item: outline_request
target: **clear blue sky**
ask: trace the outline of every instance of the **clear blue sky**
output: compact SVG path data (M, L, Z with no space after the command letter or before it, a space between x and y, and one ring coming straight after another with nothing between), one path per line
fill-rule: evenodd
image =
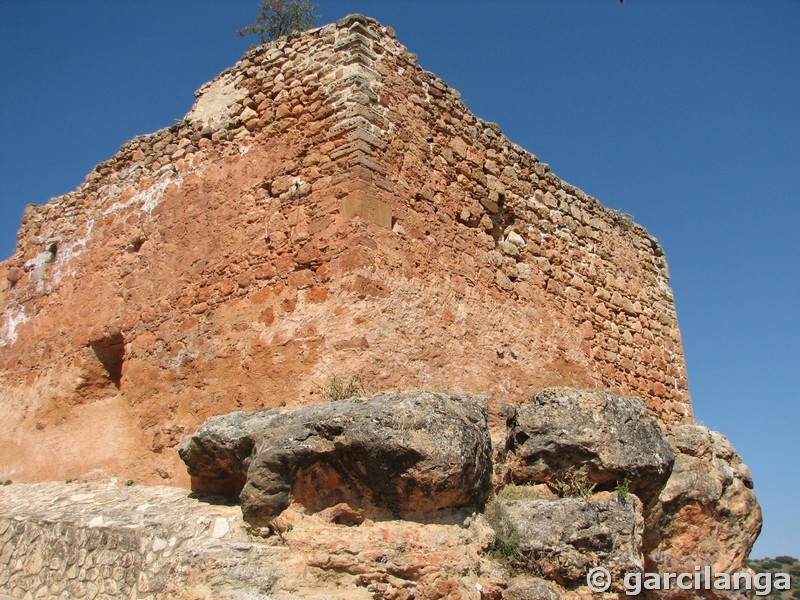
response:
M396 28L400 41L419 56L419 63L457 88L475 115L499 123L507 136L551 164L556 174L616 209L628 212L663 243L670 263L696 415L701 422L728 435L752 469L766 524L753 555L800 554L800 495L798 390L800 329L798 322L799 271L797 263L800 175L800 11L799 1L610 0L473 2L428 0L320 1L321 24L360 11ZM113 155L125 140L175 123L191 108L194 90L236 61L251 43L234 34L257 14L257 0L0 0L0 257L11 256L24 204L42 202L75 188L95 165Z

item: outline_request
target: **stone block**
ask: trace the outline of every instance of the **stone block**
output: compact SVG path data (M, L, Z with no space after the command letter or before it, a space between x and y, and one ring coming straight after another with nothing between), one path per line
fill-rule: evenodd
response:
M342 215L347 220L359 216L371 222L391 230L392 224L392 215L391 206L384 202L364 192L357 191L350 194L342 200Z

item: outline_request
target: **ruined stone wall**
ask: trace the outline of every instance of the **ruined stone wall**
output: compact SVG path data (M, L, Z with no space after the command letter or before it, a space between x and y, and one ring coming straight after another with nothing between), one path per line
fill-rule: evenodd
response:
M445 263L454 289L483 285L524 307L545 306L551 310L550 319L564 320L566 328L583 334L582 352L590 358L596 385L643 398L666 422L686 415L689 402L680 338L666 260L658 242L641 227L555 176L547 165L501 135L499 127L472 116L457 93L434 75L421 70L404 50L362 37L355 51L363 57L364 130L387 143L386 149L376 144L364 148L365 179L374 182L373 194L390 204L413 249L420 242L427 261Z
M332 377L361 372L371 391L417 388L485 392L499 399L522 401L544 386L600 387L641 397L664 427L691 419L682 353L663 252L644 230L554 176L542 162L501 136L498 127L475 118L441 80L422 70L389 29L360 16L255 49L200 91L194 109L175 126L128 142L115 157L97 167L76 191L26 211L15 255L1 265L7 283L0 293L0 403L9 423L0 448L0 477L21 480L116 474L142 481L188 482L173 447L209 414L320 401L319 388Z

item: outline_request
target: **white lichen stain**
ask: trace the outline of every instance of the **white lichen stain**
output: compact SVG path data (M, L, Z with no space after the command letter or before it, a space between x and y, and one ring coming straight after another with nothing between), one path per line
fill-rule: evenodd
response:
M25 267L29 268L30 276L30 281L36 284L36 288L38 293L44 292L45 283L46 267L52 258L52 253L47 251L38 253L35 257L25 262Z
M63 277L74 275L74 269L70 268L69 264L88 249L95 223L95 219L88 219L86 223L86 233L80 238L60 244L57 251L53 267L53 271L50 283L50 288L59 283Z
M103 211L102 216L108 216L116 213L129 207L133 205L139 201L135 195L132 198L125 202L116 202L112 204L106 209ZM119 195L118 191L115 195Z
M23 306L11 306L4 312L2 325L0 327L0 346L5 346L14 344L18 337L17 328L28 320Z
M165 173L161 179L146 189L134 195L125 202L117 202L108 207L102 214L106 216L113 214L132 206L140 205L140 211L151 214L155 208L161 204L165 190L172 184L181 186L185 175L172 170ZM187 174L201 175L206 169L206 165L202 163L202 156L191 162L191 168L182 170ZM115 186L111 193L120 196L121 190ZM250 151L250 147L245 147L239 151L243 155ZM201 163L195 166L196 161Z
M172 183L181 184L182 177L168 177L159 181L146 190L136 195L132 199L133 204L141 202L140 210L152 214L153 210L160 204L163 198L163 194L167 187Z
M4 481L9 480L13 477L23 472L22 468L16 466L6 465L0 465L0 480Z
M172 367L176 373L176 374L181 375L181 371L185 364L190 363L198 358L199 354L196 352L191 352L185 348L179 350L172 362Z
M102 216L108 216L114 214L133 206L140 205L140 210L149 214L161 203L165 189L172 183L180 184L183 178L179 176L167 176L146 189L134 195L125 202L116 202L103 211Z

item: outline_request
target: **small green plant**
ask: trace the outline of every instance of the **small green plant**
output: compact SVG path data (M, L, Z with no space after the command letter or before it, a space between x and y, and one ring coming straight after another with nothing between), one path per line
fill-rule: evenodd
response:
M511 518L507 508L498 497L493 497L487 504L484 516L495 533L495 540L489 551L490 555L512 568L519 564L522 558L521 547L521 537L517 528Z
M617 483L615 490L617 494L618 499L623 503L625 502L630 492L630 486L632 482L629 478L625 477L622 481Z
M571 465L565 469L560 475L547 483L548 487L560 498L573 497L579 497L588 498L593 492L596 484L591 483L587 475L577 467Z
M342 400L356 396L361 396L365 394L363 378L358 373L347 378L334 376L327 384L318 388L321 395L326 399L330 401Z
M262 44L297 31L303 31L309 29L315 25L318 17L315 12L319 5L311 5L308 0L259 0L260 11L256 18L255 22L242 28L238 32L241 37L250 34L257 35Z
M130 479L123 484L128 487L129 487L134 485L134 481Z
M70 484L74 481L72 479L68 479L66 480L65 481L66 484Z
M282 523L277 523L273 521L269 527L269 532L276 534L284 544L288 543L284 536L286 534L290 533L294 529L294 525L291 523L283 525Z
M8 479L4 481L2 485L5 486L11 485L12 483L13 482L9 479Z

